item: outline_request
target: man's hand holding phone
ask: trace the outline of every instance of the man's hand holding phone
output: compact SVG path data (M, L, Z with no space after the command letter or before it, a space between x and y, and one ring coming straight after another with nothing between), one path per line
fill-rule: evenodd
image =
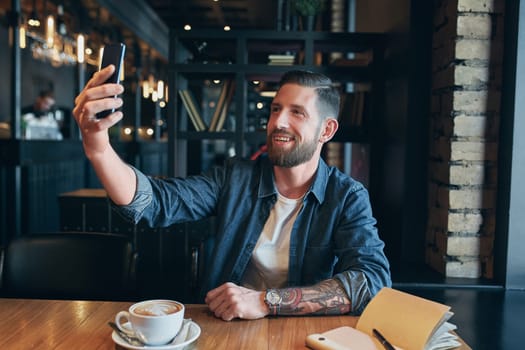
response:
M104 152L109 146L109 140L108 129L120 121L123 116L122 112L117 110L122 106L123 101L118 95L122 94L124 90L123 86L113 81L111 83L107 83L110 79L117 77L117 66L112 63L103 67L101 64L101 69L93 75L79 95L75 98L75 106L73 110L73 114L81 131L85 150L88 158ZM96 116L105 111L116 111L108 113L105 118L100 119Z
M121 108L123 101L120 97L114 98L113 96L122 94L124 90L123 86L119 84L105 84L106 79L112 75L115 69L112 64L93 75L79 95L75 98L75 106L73 110L73 114L82 134L82 138L87 153L91 150L95 152L100 151L109 144L109 140L108 129L120 121L124 114L118 110L103 119L97 119L96 114L104 110Z

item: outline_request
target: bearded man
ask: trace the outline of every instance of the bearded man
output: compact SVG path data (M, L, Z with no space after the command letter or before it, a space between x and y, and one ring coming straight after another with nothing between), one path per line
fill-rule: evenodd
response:
M143 220L154 228L216 216L214 247L204 275L202 296L211 311L218 317L228 321L236 318L255 319L269 315L350 314L359 315L372 297L383 287L391 285L389 264L383 252L384 244L378 235L367 191L363 185L322 160L321 151L324 144L332 139L338 128L339 92L327 76L307 71L291 71L283 75L272 103L267 129L267 154L254 160L232 159L204 174L182 178L161 179L149 177L121 160L109 142L108 129L122 119L122 112L118 111L103 119L96 119L95 114L103 110L122 107L122 99L112 97L123 92L121 84L103 84L115 69L112 65L94 75L76 99L74 114L81 131L84 149L115 208L132 222Z

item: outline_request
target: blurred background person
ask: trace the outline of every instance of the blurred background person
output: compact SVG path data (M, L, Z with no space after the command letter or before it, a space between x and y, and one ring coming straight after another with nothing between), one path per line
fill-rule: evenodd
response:
M29 126L33 131L30 136L25 133L26 138L60 139L65 138L69 138L71 133L71 112L70 108L57 105L54 94L52 90L42 90L37 97L33 104L22 108L21 113L23 119L24 131ZM44 132L43 127L46 129Z
M22 108L21 113L23 115L29 114L33 114L37 118L43 116L47 116L49 112L53 112L54 107L56 102L54 96L53 92L50 90L42 90L39 94L32 105L27 106Z
M67 129L64 124L64 112L60 109L56 107L56 101L52 90L42 90L39 94L32 105L21 108L22 122L22 134L24 139L47 139L60 140L64 138L63 129ZM65 134L67 138L69 133Z

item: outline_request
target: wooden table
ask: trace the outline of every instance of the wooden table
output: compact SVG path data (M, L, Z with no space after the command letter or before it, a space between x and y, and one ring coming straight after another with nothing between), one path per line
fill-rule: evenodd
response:
M111 335L112 331L106 323L113 320L116 313L121 310L126 310L133 303L129 302L70 301L13 299L0 299L0 349L6 350L31 349L122 349L113 342ZM252 350L263 349L305 349L305 339L308 334L325 332L330 329L345 325L354 326L358 317L346 316L326 316L266 318L252 321L240 320L226 322L212 316L205 305L187 305L186 316L193 319L201 328L201 335L191 348L196 349L248 349ZM461 350L471 349L465 344Z

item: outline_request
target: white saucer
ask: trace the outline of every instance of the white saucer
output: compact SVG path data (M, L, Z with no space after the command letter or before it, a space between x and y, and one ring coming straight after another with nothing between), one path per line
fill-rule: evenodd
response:
M130 344L119 336L116 331L112 331L112 338L115 343L123 347L128 349L139 350L146 349L165 350L169 350L182 349L186 346L193 342L200 336L201 330L198 324L193 321L190 321L187 339L183 342L178 344L170 344L155 346L151 345L137 346ZM132 328L128 321L127 323L122 325L126 328Z

